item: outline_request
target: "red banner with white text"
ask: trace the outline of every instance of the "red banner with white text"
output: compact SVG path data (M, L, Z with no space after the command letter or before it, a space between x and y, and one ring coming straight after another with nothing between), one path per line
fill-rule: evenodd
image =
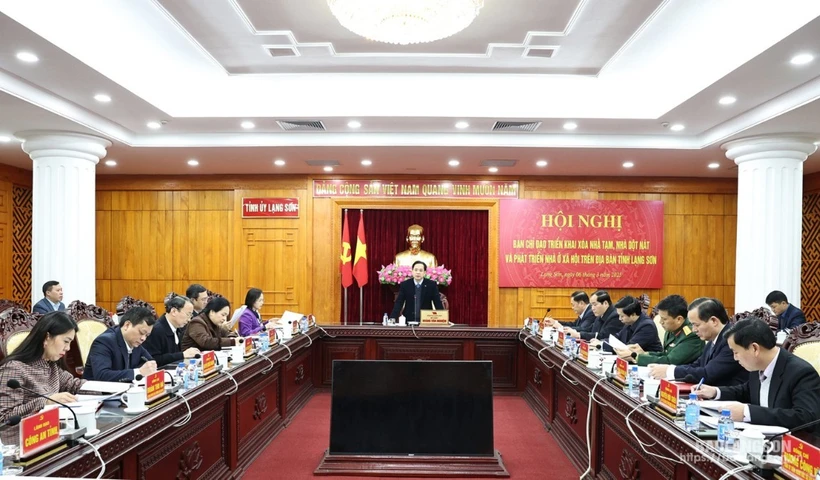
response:
M579 200L521 200L505 199L500 201L499 230L499 287L576 287L599 288L661 288L663 275L663 201Z

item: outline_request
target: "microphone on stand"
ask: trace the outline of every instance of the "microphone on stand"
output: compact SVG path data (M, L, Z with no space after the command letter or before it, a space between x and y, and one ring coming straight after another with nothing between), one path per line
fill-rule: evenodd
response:
M34 395L45 399L68 409L72 414L74 418L75 431L66 434L65 437L70 443L74 444L78 439L83 437L86 433L86 428L80 428L78 418L75 412L72 408L65 404L52 399L36 391L22 386L17 379L10 379L7 383L7 387L13 389L21 389Z
M22 419L22 417L18 415L15 415L8 417L3 423L4 426L13 426L11 427L18 425Z

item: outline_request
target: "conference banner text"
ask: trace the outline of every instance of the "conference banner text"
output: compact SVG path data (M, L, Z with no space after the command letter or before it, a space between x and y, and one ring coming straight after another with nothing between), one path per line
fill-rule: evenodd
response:
M389 198L444 198L448 199L469 198L518 198L519 186L517 181L433 181L417 180L413 181L347 180L313 180L313 197L366 197Z
M534 200L504 199L500 202L499 229L499 287L575 287L598 288L661 288L663 276L663 201L581 200Z

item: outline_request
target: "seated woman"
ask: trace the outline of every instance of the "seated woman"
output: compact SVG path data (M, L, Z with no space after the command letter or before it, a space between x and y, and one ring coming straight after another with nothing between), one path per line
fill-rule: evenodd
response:
M76 378L66 370L63 358L68 351L78 329L76 322L65 312L58 311L45 314L37 323L17 349L0 363L0 423L15 415L25 416L36 412L53 401L65 403L76 402L75 395L86 380ZM6 385L12 379L18 381L22 387L41 393L51 400L36 396L20 388L12 389Z
M274 328L273 322L262 321L259 312L264 302L264 296L262 290L257 288L251 288L246 295L244 308L239 319L239 332L240 336L244 337L256 334L262 331Z
M183 351L194 346L202 351L220 350L224 347L232 347L236 341L236 333L220 327L227 321L230 309L230 302L225 297L214 297L207 304L204 310L190 321L181 342L181 347Z

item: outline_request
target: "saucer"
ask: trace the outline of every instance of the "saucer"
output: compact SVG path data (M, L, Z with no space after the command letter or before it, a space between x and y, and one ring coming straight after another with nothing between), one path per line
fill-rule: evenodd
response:
M129 407L123 408L123 412L130 415L134 415L142 413L148 410L148 407L136 408L133 409Z
M97 429L92 429L94 430L88 430L85 435L85 437L93 437L99 434L101 430Z

